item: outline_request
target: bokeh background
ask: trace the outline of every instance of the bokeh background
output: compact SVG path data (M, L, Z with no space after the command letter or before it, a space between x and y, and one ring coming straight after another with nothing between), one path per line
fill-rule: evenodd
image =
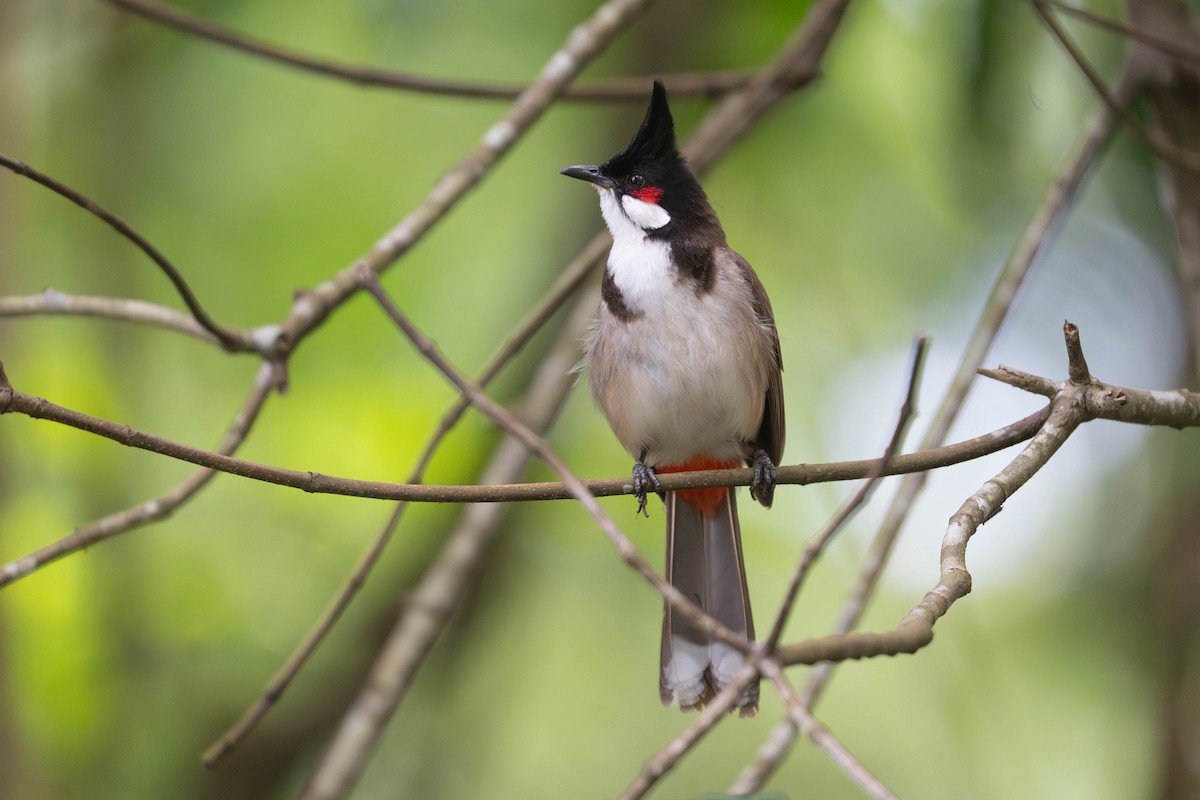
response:
M895 415L912 334L925 329L935 338L911 441L924 430L1000 265L1098 100L1024 3L869 0L851 6L816 84L780 105L704 181L733 245L755 265L774 300L786 365L789 463L868 457L882 449ZM412 584L461 510L449 506L413 508L358 601L261 729L218 773L203 771L198 753L242 712L308 629L389 514L386 503L301 493L224 475L171 518L62 560L0 591L0 796L16 798L270 798L296 795ZM975 591L937 625L935 643L917 655L842 665L816 711L849 748L901 796L928 798L1123 798L1156 795L1163 776L1164 718L1180 700L1169 676L1197 638L1176 625L1188 599L1170 593L1170 571L1195 574L1197 434L1090 423L970 545ZM504 104L367 89L257 61L86 0L0 3L0 149L70 184L128 220L175 261L217 320L244 328L282 319L296 290L315 285L365 252L504 111ZM474 587L398 713L355 797L599 798L614 795L687 721L655 696L661 599L624 565L573 502L515 505ZM458 366L473 374L601 223L593 192L556 174L563 165L603 160L629 139L644 106L572 103L556 106L472 195L384 278L389 291ZM1185 324L1172 269L1173 232L1159 205L1153 159L1120 134L1027 283L988 360L1059 378L1065 374L1062 320L1079 323L1092 372L1108 382L1153 389L1188 384ZM454 394L361 296L336 313L291 361L291 392L273 398L239 456L274 465L370 479L402 480ZM595 2L189 1L178 5L237 30L338 60L463 79L528 81ZM0 319L0 358L17 389L186 443L215 447L258 366L179 335L97 319ZM16 414L0 419L0 563L15 559L98 517L167 491L192 467ZM180 305L163 276L122 238L66 201L8 172L0 173L0 293L99 293ZM780 47L807 4L663 0L583 76L587 78L761 65ZM944 520L1012 456L1011 451L933 475L863 628L891 628L936 580ZM804 545L854 486L783 488L770 514L743 502L747 558L760 625L770 617ZM758 718L726 721L659 787L657 797L692 797L728 786L782 713L767 689ZM894 483L890 481L822 561L788 628L788 639L824 633L834 621ZM576 389L550 436L575 471L594 478L627 474L630 464L581 389ZM802 741L768 788L789 797L857 797L857 790L814 748ZM428 482L472 483L498 436L472 413L439 452ZM1037 408L1036 398L980 383L950 438L999 428ZM635 520L630 499L603 502L655 565L660 561L662 513ZM1114 74L1123 39L1073 23L1070 29L1105 75ZM554 340L542 335L496 385L494 396L512 400ZM685 137L710 103L679 98L672 105ZM1089 6L1118 16L1123 9L1106 0Z

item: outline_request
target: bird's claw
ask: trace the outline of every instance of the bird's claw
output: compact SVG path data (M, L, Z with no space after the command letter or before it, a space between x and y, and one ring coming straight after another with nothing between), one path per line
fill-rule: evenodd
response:
M632 471L633 485L633 491L638 501L638 508L635 514L640 514L648 518L647 504L648 500L648 490L652 488L656 491L660 488L660 483L653 468L638 460L635 464Z
M768 508L772 504L774 492L776 487L776 468L773 462L766 452L760 448L756 448L753 453L751 459L753 463L754 474L750 488L751 497Z

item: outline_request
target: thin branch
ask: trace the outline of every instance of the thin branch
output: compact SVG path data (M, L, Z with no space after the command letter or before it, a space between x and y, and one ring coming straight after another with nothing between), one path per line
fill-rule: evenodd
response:
M84 316L148 325L192 336L220 348L222 343L193 316L165 306L134 299L98 296L72 295L48 288L39 294L24 296L0 296L0 317L13 317L51 315ZM247 343L251 340L251 333L238 331L235 335Z
M639 800L685 755L719 722L725 718L744 689L759 677L757 655L751 658L734 677L732 681L718 692L705 706L691 723L674 739L648 760L634 780L619 797L619 800Z
M395 483L348 478L267 465L197 448L51 403L45 399L20 392L7 385L0 386L0 414L16 413L69 426L125 445L234 475L314 493L388 500L442 503L483 503L564 500L574 495L562 481L492 485L446 485ZM895 456L884 469L883 475L918 473L972 460L1029 439L1045 415L1038 412L996 431L949 446ZM777 484L796 485L863 479L881 466L880 458L850 461L783 466L777 469ZM750 485L754 470L743 468L674 473L658 477L664 491ZM616 478L587 480L583 483L594 497L608 497L632 494L628 476Z
M517 84L502 84L449 80L393 71L380 68L342 63L272 44L210 22L169 5L148 0L105 0L109 4L152 21L240 52L316 74L368 87L379 87L446 96L509 101L518 97L525 87ZM743 86L751 73L747 70L720 70L708 72L689 72L659 77L673 94L679 96L716 97ZM644 102L651 77L634 76L572 87L562 94L564 99L587 101L629 101Z
M1103 106L1096 110L1071 148L1059 172L1047 188L998 275L960 359L950 383L918 448L924 451L943 445L974 381L1027 276L1052 239L1053 233L1067 212L1116 127L1117 120L1109 108ZM926 472L917 472L904 477L865 556L860 574L831 634L844 635L855 629L873 594L904 523L929 478ZM731 787L731 791L748 794L758 790L786 755L796 732L785 720L773 732L752 763ZM806 706L812 708L836 668L835 662L816 665L801 694ZM1127 60L1114 93L1123 104L1130 101L1137 82Z
M423 201L375 244L372 250L313 289L298 296L292 310L280 326L278 346L285 354L362 287L358 271L364 267L380 275L401 257L439 222L472 188L476 186L568 87L584 66L597 56L608 44L652 0L610 0L590 18L572 31L563 47L551 56L535 80L518 96L504 116L487 130L475 148L443 175Z
M767 653L774 652L803 583L812 566L834 537L865 502L897 453L912 416L915 412L915 396L930 339L928 335L921 335L914 340L910 360L910 368L896 423L877 468L872 470L853 496L849 498L823 531L806 547L786 593L765 646Z
M191 474L186 479L164 495L94 521L24 557L0 567L0 588L5 586L60 558L143 525L168 517L204 487L218 473L211 469L203 468ZM260 368L251 391L233 420L218 448L218 453L229 454L238 449L256 420L271 390L277 384L277 375L271 364L264 363ZM6 379L0 364L0 405L2 405Z
M969 539L983 523L999 512L1002 505L1046 463L1078 425L1086 420L1086 414L1076 401L1082 388L1071 384L1052 402L1050 415L1039 432L1012 462L965 501L951 519L941 547L941 575L938 583L893 630L877 633L851 633L806 640L779 648L778 657L783 664L793 665L914 653L932 641L934 623L948 612L953 603L971 591L971 577L965 562L966 545Z
M1088 9L1068 4L1059 0L1042 0L1042 2L1066 14L1086 21L1101 28L1130 37L1150 46L1171 57L1193 64L1200 64L1200 50L1186 43L1166 38L1143 28L1122 20L1099 14Z
M833 733L818 721L804 704L776 661L772 659L763 659L762 671L774 684L784 701L789 721L796 729L801 731L835 763L854 783L871 797L877 800L897 800L896 795L841 743Z
M1041 429L1014 460L963 503L957 513L952 516L941 546L941 575L937 586L891 631L879 633L834 635L800 642L780 648L777 655L783 664L806 664L914 652L932 641L934 623L959 599L971 591L971 577L965 562L967 543L980 526L989 520L1052 456L1078 426L1095 418L1154 424L1179 428L1200 426L1200 394L1181 390L1173 392L1149 392L1106 385L1086 373L1057 383L1042 378L1022 379L1013 385L1051 395L1050 413ZM1077 366L1083 362L1076 327L1067 322L1063 329L1071 362ZM997 377L1012 371L996 371Z
M1122 122L1126 128L1153 151L1159 158L1193 174L1200 173L1200 156L1177 147L1158 133L1142 126L1127 110L1124 103L1111 93L1103 80L1049 10L1045 0L1030 0L1035 11L1044 24L1078 67L1100 98Z
M0 153L0 165L49 189L79 206L107 224L145 253L169 279L199 325L210 333L230 352L256 351L255 343L244 333L227 329L217 324L201 305L182 275L162 253L125 221L77 191L25 163Z
M401 686L408 686L417 668L456 605L458 597L474 572L490 522L507 510L503 504L469 506L464 515L467 520L447 537L456 544L440 550L406 603L396 626L405 626L402 635L409 646L401 650L406 656L397 669ZM323 613L298 646L265 687L264 691L236 722L206 749L201 758L207 768L214 768L246 738L283 695L363 585L400 522L409 503L398 502L389 518ZM475 381L485 387L567 296L561 292L561 280L525 323L504 344ZM480 478L485 484L517 479L529 458L528 451L508 438L498 448ZM546 430L566 398L566 381L561 392L528 392L519 416L534 430ZM469 401L463 395L446 413L408 476L408 483L419 484L439 445L469 406ZM567 375L579 356L575 338L562 338L556 352L543 366L557 375ZM576 272L586 275L590 265L577 269L580 259L597 259L604 254L589 246L564 273L564 277ZM595 293L585 293L576 305L576 316L592 316L597 298Z

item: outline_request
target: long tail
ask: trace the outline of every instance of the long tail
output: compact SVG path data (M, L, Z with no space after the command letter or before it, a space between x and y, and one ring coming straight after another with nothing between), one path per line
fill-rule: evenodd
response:
M754 629L742 553L735 493L732 488L717 491L716 496L698 497L700 490L666 493L664 498L667 518L666 559L667 579L682 593L730 629L754 639ZM745 662L742 654L724 643L711 639L686 618L665 604L661 651L660 694L665 706L677 702L684 711L701 707L730 682ZM757 712L759 689L757 681L744 691L735 704L743 717Z

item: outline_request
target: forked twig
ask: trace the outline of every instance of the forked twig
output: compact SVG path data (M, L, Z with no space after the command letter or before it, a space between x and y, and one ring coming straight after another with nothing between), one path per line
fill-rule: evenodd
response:
M897 800L896 795L859 760L849 750L830 730L820 723L802 701L778 664L773 659L765 659L763 665L763 672L773 683L784 702L788 718L796 729L802 732L819 748L860 788L875 800Z
M0 587L7 585L65 556L138 527L167 517L190 499L219 473L211 469L203 468L192 473L185 480L163 495L101 518L79 528L68 535L40 548L26 556L0 566ZM272 364L264 363L260 368L250 393L233 419L217 451L226 454L235 452L245 440L272 389L277 387L278 375ZM0 363L0 408L6 391L12 393Z
M178 269L153 245L125 221L76 190L23 162L0 153L0 165L47 188L74 203L110 226L139 249L156 264L171 282L198 324L214 336L224 348L231 352L259 350L249 334L224 328L214 321L203 307Z
M1001 328L1025 280L1050 241L1054 230L1066 213L1116 127L1117 118L1106 105L1094 113L1075 142L1060 171L1049 184L996 279L958 363L950 383L919 446L922 451L942 445L964 403L977 373ZM902 527L927 481L927 473L914 473L903 479L863 560L862 569L830 635L834 637L847 635L856 627L878 583ZM786 720L775 729L761 747L755 759L734 782L730 791L746 794L759 790L785 757L795 739L796 729ZM817 664L800 694L806 707L812 708L836 668L836 662ZM1113 94L1120 103L1129 103L1137 83L1127 60Z
M900 408L895 426L876 469L871 471L855 493L843 505L827 526L816 536L803 553L765 644L766 651L770 653L774 651L779 642L793 606L809 570L834 537L863 505L897 453L915 410L915 396L930 339L928 335L920 335L914 340L910 360L910 367Z
M1157 132L1144 127L1125 109L1125 104L1115 97L1072 39L1060 25L1044 0L1030 0L1035 12L1072 60L1100 98L1121 121L1127 129L1150 148L1159 158L1193 174L1200 174L1200 156L1177 147Z

